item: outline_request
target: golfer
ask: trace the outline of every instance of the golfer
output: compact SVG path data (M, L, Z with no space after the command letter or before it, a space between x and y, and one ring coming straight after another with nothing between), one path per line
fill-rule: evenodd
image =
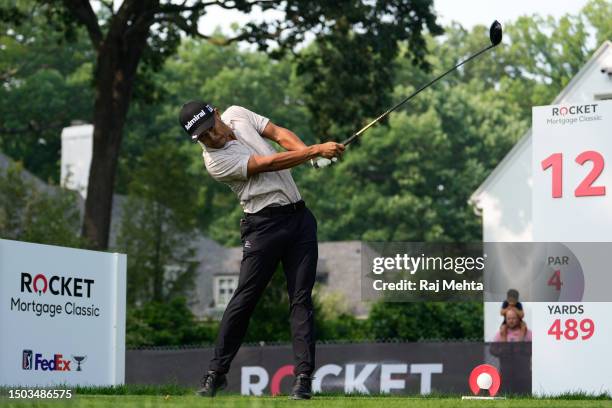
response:
M213 396L227 385L226 374L244 338L252 312L278 265L282 261L290 303L290 322L295 363L295 380L292 392L293 399L310 399L312 376L315 362L315 344L313 306L311 295L315 279L318 256L316 219L306 206L288 169L318 157L330 159L341 155L345 149L342 144L332 142L307 146L291 131L274 124L266 118L239 106L231 106L220 115L218 110L209 104L201 101L189 101L183 105L179 117L180 124L194 142L198 142L203 149L204 163L208 173L216 180L227 184L237 194L245 216L239 221L243 252L238 285L223 315L213 356L198 393L203 396ZM266 139L276 142L287 151L278 153Z

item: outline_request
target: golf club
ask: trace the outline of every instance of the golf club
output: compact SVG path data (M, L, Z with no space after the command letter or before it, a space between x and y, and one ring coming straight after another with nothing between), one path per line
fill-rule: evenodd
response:
M392 112L410 100L422 91L447 75L469 61L477 57L500 43L502 39L502 26L496 19L490 27L489 36L491 44L486 47L475 54L464 60L447 71L432 80L418 89L410 95L383 113L371 122L362 128L347 139L341 144L349 145L368 129ZM338 160L335 158L333 159L319 158L313 161L312 165L316 168L320 168L328 166Z

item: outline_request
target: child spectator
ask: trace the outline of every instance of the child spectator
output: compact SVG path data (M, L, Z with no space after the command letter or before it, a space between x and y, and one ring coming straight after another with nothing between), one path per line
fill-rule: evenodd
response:
M527 326L523 320L524 316L524 313L522 305L518 300L519 298L519 292L514 289L510 289L507 293L507 298L502 304L500 314L505 318L500 328L500 334L502 341L507 341L508 328L506 314L509 310L514 310L520 322L520 334L521 338L524 338L527 332Z

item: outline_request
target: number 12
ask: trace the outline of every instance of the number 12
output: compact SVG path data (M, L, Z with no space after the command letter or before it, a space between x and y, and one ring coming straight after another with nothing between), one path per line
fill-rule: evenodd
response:
M582 166L588 161L592 162L593 166L590 172L578 186L575 190L575 197L592 196L606 196L606 186L593 186L593 184L601 174L604 168L604 159L602 155L595 151L585 151L576 157L575 162ZM546 170L552 167L552 198L561 198L563 194L562 187L563 153L554 153L541 162L542 170Z

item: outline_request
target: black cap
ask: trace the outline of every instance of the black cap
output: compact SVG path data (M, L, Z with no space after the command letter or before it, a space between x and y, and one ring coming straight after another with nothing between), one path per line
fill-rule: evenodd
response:
M215 123L214 110L213 106L203 101L194 100L187 102L183 105L179 114L179 122L182 127L189 135L193 143L195 143L199 135L203 132L213 127Z

